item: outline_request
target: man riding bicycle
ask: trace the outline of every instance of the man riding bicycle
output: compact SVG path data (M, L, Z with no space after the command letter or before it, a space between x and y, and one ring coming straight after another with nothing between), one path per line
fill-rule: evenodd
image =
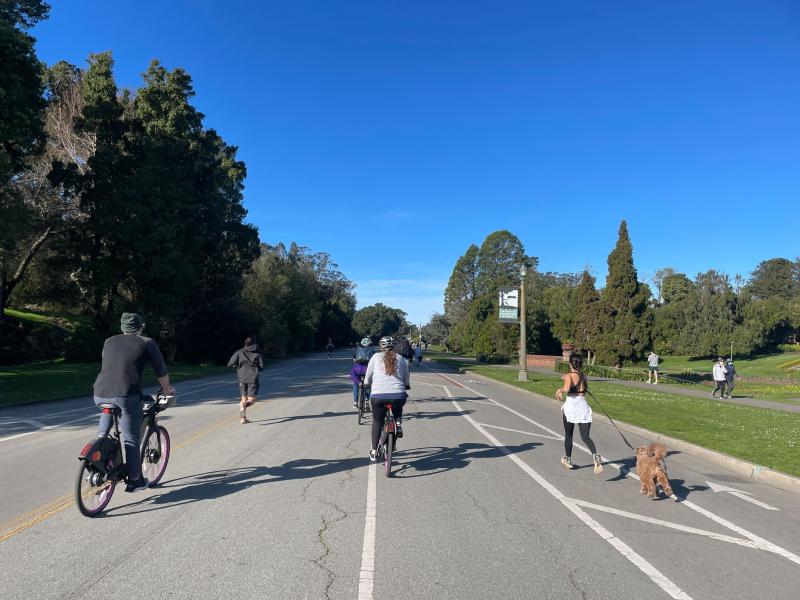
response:
M366 373L368 363L375 353L374 349L371 346L371 341L369 337L366 337L361 340L359 345L355 350L353 354L353 365L351 369L350 377L353 384L353 407L358 409L358 395L360 385ZM370 390L366 387L366 398L369 399Z
M94 401L96 405L113 404L122 410L120 422L125 450L125 461L128 466L128 484L125 492L135 492L148 488L149 481L142 476L139 443L143 412L141 381L144 366L149 362L153 367L164 394L173 395L175 391L170 382L164 359L157 345L152 339L142 336L144 325L142 318L136 313L123 313L121 317L121 333L107 339L103 345L101 369L94 383ZM102 413L99 424L99 436L107 435L112 425L112 414Z
M369 455L370 461L375 462L377 458L377 450L383 424L387 409L387 404L391 404L391 409L396 418L397 424L397 438L403 437L401 422L402 418L402 410L408 396L406 390L410 389L410 378L408 364L395 351L394 339L390 337L383 337L380 341L381 353L377 353L370 359L365 376L364 383L371 386L371 401L373 416L371 449Z

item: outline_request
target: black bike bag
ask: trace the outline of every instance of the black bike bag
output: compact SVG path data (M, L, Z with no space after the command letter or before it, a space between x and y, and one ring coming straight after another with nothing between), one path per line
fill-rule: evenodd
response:
M105 473L110 468L114 466L115 454L117 449L117 445L113 439L104 436L97 438L92 442L85 445L81 451L78 458L86 461L100 471Z

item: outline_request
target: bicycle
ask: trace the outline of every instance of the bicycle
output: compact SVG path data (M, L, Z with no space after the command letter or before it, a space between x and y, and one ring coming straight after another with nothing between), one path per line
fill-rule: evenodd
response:
M81 514L88 517L94 517L102 513L109 503L117 484L121 481L128 482L127 464L123 460L123 446L119 428L119 418L122 414L122 409L112 404L100 404L103 413L112 415L112 423L106 434L86 444L77 458L81 461L76 480L75 493L76 504ZM142 476L149 480L149 488L157 485L164 475L170 456L171 444L169 434L165 428L157 423L157 414L175 404L175 397L158 392L155 396L150 396L150 402L144 403L142 426L144 433L141 438Z
M384 473L386 477L391 477L391 471L392 455L396 448L397 430L397 422L392 411L391 403L386 405L387 410L378 444L377 455L378 460L384 458Z
M364 419L364 417L368 411L367 404L368 400L366 391L367 389L364 383L363 376L360 380L357 401L358 424L360 425Z

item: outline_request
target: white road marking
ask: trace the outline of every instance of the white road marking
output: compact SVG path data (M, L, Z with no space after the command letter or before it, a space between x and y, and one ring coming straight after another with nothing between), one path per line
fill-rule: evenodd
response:
M9 425L17 423L22 423L30 425L39 428L46 427L46 424L36 420L23 418L13 418L3 417L0 425Z
M531 467L502 444L466 413L461 408L455 400L450 401L466 420L495 446L514 462L542 487L574 514L593 531L606 541L646 575L672 598L679 600L692 600L690 596L683 591L663 574L659 570L590 516L571 499L566 496Z
M99 418L99 412L95 412L94 414L87 415L61 423L54 425L46 426L35 430L6 437L0 438L0 443L42 432L57 429L66 425L83 421L93 418Z
M524 431L515 429L492 425L483 423L478 423L482 426L521 434L538 437L542 437L548 439L552 439L556 441L562 441L558 438L553 436Z
M642 515L577 499L571 499L576 505L604 512L669 528L689 533L701 535L714 539L747 547L758 549L761 547L752 541L721 534L700 529Z
M709 481L704 482L715 492L728 492L732 495L748 502L766 509L776 511L780 509L755 499L746 495L750 493L741 490L713 482Z
M370 463L368 470L368 477L367 500L361 566L359 578L359 585L358 600L373 600L375 549L376 527L376 463Z
M684 499L676 504L690 509L735 532L756 543L762 549L777 554L796 564L800 564L800 556L766 540L714 513L688 500ZM637 475L622 465L615 463L605 463L629 477L639 480ZM440 376L458 386L482 397L486 396L439 372ZM541 425L512 409L505 406L493 399L489 398L494 403L518 415L525 420L537 425ZM575 447L590 455L591 453L588 448L576 442ZM546 431L552 431L543 426Z

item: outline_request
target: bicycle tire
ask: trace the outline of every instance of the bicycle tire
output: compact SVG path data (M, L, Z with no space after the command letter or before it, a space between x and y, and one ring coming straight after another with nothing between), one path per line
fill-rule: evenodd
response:
M75 493L75 499L76 505L80 513L87 517L94 517L100 514L105 510L113 495L116 485L116 481L106 479L101 486L92 486L88 479L92 476L92 472L88 467L88 463L84 460L80 460L81 464L79 468L76 480ZM88 501L93 499L97 499L96 504ZM84 481L89 485L84 489Z
M384 444L384 473L386 477L391 477L391 470L392 458L394 447L394 443L395 433L387 433Z
M163 426L159 425L154 429L149 427L142 444L141 459L142 457L142 475L148 479L150 488L157 485L162 478L166 470L170 455L171 447L171 441L167 431Z

